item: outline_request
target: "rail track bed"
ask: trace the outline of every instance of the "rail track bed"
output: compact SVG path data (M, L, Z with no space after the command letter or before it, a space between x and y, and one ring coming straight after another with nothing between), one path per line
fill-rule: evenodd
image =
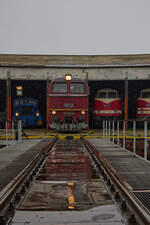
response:
M6 199L9 204L9 208L2 211L7 211L9 216L0 215L0 225L10 224L17 225L29 224L32 225L76 225L80 224L87 225L119 225L124 224L145 225L150 224L149 202L150 184L148 175L149 163L134 155L132 153L102 139L96 138L91 138L71 139L73 138L60 139L54 138L50 143L46 145L32 161L22 173L19 178L22 181L18 182L18 174L16 180L18 187L14 184L13 194L8 194ZM36 151L32 149L33 153ZM5 206L5 202L2 204Z
M83 224L94 225L103 224L117 225L124 224L123 219L112 199L99 176L98 176L89 156L86 148L80 139L76 140L68 139L63 140L58 140L50 151L36 176L36 179L33 181L29 190L22 201L19 205L12 220L12 225L20 225L25 224L36 225L43 224L47 225L64 224Z

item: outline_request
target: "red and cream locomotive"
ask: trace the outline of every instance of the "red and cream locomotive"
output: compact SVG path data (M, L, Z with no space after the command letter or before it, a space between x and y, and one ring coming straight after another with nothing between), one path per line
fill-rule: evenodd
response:
M96 122L98 122L103 119L117 119L121 118L122 114L121 98L118 95L118 91L113 89L100 89L102 90L98 90L94 99L94 118Z
M138 98L137 99L137 117L138 119L142 118L146 118L150 117L150 89L142 89L140 92L140 94Z
M84 129L88 129L88 95L88 83L83 80L77 77L72 77L72 75L71 74L67 74L63 77L57 78L51 81L49 86L49 90L48 109L49 107L48 120L49 128L53 130L62 131L79 131Z

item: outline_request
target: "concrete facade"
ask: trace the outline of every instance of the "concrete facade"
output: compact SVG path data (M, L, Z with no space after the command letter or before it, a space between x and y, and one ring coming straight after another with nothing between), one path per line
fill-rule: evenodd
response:
M149 80L150 78L150 67L146 66L146 67L141 66L143 67L128 67L108 68L85 68L87 69L81 68L30 68L23 68L5 67L1 67L0 70L0 79L7 79L8 77L13 80L47 80L47 79L51 80L59 76L63 76L67 73L71 73L72 75L76 75L84 79L86 79L86 73L88 73L88 79L92 81L101 80L123 80L127 77L130 80Z
M86 74L88 73L88 79L92 81L101 80L124 80L127 76L129 80L150 80L150 55L123 55L105 56L98 55L92 56L83 56L73 55L75 56L67 55L27 55L8 55L0 54L0 79L6 79L9 77L13 80L51 80L59 76L63 76L67 73L71 73L73 75L77 75L84 79L86 78Z

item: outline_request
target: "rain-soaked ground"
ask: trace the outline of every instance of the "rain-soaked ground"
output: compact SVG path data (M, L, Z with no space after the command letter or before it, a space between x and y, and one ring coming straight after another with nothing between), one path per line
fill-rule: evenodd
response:
M116 225L125 224L123 219L120 214L100 178L98 177L96 172L92 165L85 148L80 140L59 140L49 155L47 161L41 170L24 200L17 211L13 220L12 224L19 225L27 224L32 225L62 225L66 224L71 225L83 224L94 225Z

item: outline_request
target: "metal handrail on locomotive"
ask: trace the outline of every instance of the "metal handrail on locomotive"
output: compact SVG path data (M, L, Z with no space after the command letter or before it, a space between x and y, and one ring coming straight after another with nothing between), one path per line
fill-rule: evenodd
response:
M113 89L100 89L102 90L98 90L95 96L94 101L94 117L95 121L99 122L100 120L105 119L120 119L122 115L122 110L121 99L118 94L118 91Z
M13 118L14 120L19 119L22 121L22 126L25 127L40 127L42 124L42 117L40 113L39 107L39 103L37 99L25 97L19 97L21 98L14 99L13 106Z
M48 116L49 128L53 130L62 131L78 131L88 129L88 86L87 82L75 76L74 77L70 74L67 74L63 77L57 78L51 81L49 87L49 112Z
M142 89L140 92L140 94L138 98L137 99L137 117L138 119L143 118L149 118L150 116L150 88L146 88L148 89Z

